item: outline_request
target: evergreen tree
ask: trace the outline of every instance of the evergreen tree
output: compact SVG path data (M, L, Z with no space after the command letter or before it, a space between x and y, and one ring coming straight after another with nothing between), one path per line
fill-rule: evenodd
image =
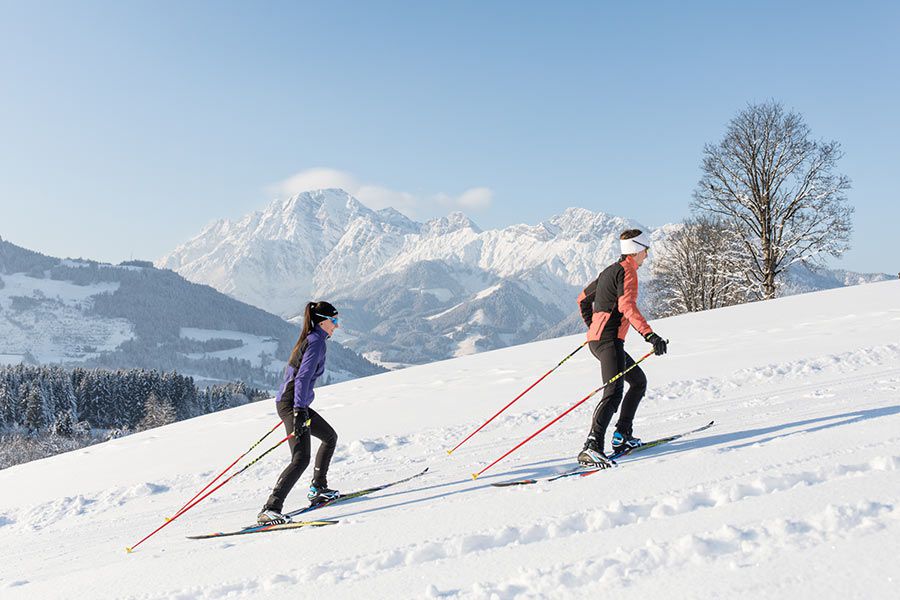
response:
M37 386L30 386L25 397L25 405L24 424L31 432L39 432L46 426L47 422L45 411L45 404L43 399Z
M57 415L51 428L51 432L57 435L69 437L73 435L75 431L75 420L72 412L67 410L62 412Z
M10 405L10 400L5 376L0 375L0 429L5 428L6 424L11 424L12 411Z
M144 416L137 427L138 431L145 430L169 424L176 421L175 409L168 400L161 400L155 393L151 393L147 398L145 402Z
M98 377L97 369L85 371L79 382L76 390L77 402L79 409L79 418L88 422L95 426L100 425L99 394L97 383Z

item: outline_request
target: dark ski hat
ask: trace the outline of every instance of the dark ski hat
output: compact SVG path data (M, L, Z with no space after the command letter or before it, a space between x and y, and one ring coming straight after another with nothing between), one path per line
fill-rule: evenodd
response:
M307 308L310 314L310 318L314 324L321 323L330 317L334 317L338 315L338 311L333 305L326 301L308 302Z

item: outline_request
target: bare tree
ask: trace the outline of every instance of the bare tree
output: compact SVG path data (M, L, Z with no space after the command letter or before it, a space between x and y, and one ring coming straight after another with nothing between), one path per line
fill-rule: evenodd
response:
M739 238L729 226L721 220L705 216L699 216L685 222L682 228L669 236L665 244L655 251L653 262L653 278L649 284L657 307L656 316L661 317L722 307L747 301L740 278L735 276L740 262L741 246Z
M702 166L703 176L694 193L694 211L719 217L741 234L745 261L742 271L745 286L753 298L766 299L775 297L778 277L792 262L805 261L816 264L826 255L839 256L849 248L852 208L848 205L844 192L850 188L850 179L833 171L842 154L837 141L817 142L809 140L810 130L798 113L786 113L780 103L769 102L749 106L732 120L724 137L717 145L705 145Z

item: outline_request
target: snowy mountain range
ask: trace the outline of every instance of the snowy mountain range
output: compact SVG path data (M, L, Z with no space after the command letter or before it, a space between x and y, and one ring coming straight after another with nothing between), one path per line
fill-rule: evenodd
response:
M575 207L536 225L517 224L502 229L482 230L460 211L423 223L411 220L392 208L372 211L342 189L327 189L294 195L235 221L219 220L157 262L158 267L172 269L192 281L205 283L240 300L294 320L308 299L327 298L339 307L345 324L336 338L373 361L387 365L422 363L579 331L582 326L574 302L581 288L619 255L618 233L633 226L649 232L654 243L663 243L681 224L671 224L652 229L632 220ZM817 290L844 285L836 275L794 272L792 292ZM652 252L643 276L650 275L653 257Z
M267 390L279 385L283 361L298 336L298 326L205 286L192 283L175 273L154 268L151 262L137 261L114 265L81 259L61 259L34 252L0 239L0 364L60 364L72 366L174 370L194 377L200 385L238 380ZM331 344L327 381L344 381L384 370L338 344Z
M330 189L300 194L233 222L225 220L215 223L156 264L285 317L294 319L308 298L328 298L339 306L344 320L341 341L371 359L389 364L420 363L528 341L564 318L572 309L576 293L616 251L613 234L638 223L577 208L535 226L517 225L499 230L482 231L471 219L458 212L424 223L413 221L391 208L373 212L343 190Z

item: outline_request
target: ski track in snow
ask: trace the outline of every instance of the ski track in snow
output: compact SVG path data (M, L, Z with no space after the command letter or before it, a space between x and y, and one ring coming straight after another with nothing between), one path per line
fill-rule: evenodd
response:
M570 564L557 565L548 569L526 569L517 577L498 583L472 585L472 589L455 593L439 593L440 597L506 599L571 597L593 591L600 594L608 585L627 585L636 579L652 573L658 577L660 570L674 572L688 565L723 562L732 567L757 564L774 558L783 550L797 550L818 544L829 544L836 540L863 535L886 528L886 521L900 521L900 510L894 505L862 501L854 505L829 505L821 512L805 519L774 519L743 527L725 525L716 530L684 536L670 542L647 541L644 547L628 551L619 550L601 559L591 559Z
M666 384L663 389L650 389L642 401L635 423L645 420L649 406L677 405L679 398L705 399L706 411L680 412L668 415L653 414L653 421L678 422L690 417L706 417L721 405L749 407L762 406L773 407L779 397L787 401L795 394L807 391L807 397L818 399L834 397L836 389L853 387L864 382L877 384L880 391L894 392L900 389L900 377L882 379L885 375L900 374L900 367L895 367L873 374L849 375L868 368L900 364L900 344L887 344L844 353L780 364L767 365L757 369L742 369L729 376L676 381ZM575 398L566 403L501 415L490 424L515 431L524 426L539 426L560 413L580 398ZM464 425L434 432L431 438L460 439L479 425L481 421L472 421ZM542 436L546 439L571 436L567 430L547 430ZM488 444L476 442L469 444L468 449L477 449ZM586 403L591 409L599 394ZM799 380L807 383L784 385ZM822 381L821 377L832 377L831 381Z
M765 366L758 369L743 369L729 376L678 381L666 385L664 392L650 390L641 405L645 413L649 405L685 397L710 399L707 405L713 409L716 400L733 404L740 401L742 406L772 405L772 398L760 390L738 395L728 395L730 391L747 389L761 390L764 386L777 386L780 396L788 397L796 392L808 390L807 397L820 399L833 397L832 386L852 386L862 382L872 382L884 391L897 391L900 387L900 377L884 378L884 373L900 373L900 367L881 373L836 378L832 385L820 381L791 386L780 384L810 375L831 376L857 372L866 367L900 363L900 344L887 344L840 354ZM193 487L200 488L212 472L206 472L185 482L182 477L160 482L148 482L126 489L107 490L94 497L77 496L60 498L10 514L0 515L0 528L10 525L39 530L72 516L93 515L120 507L130 501L180 488L182 495ZM481 422L472 421L463 426L430 429L408 436L385 436L359 439L346 444L339 442L332 464L347 463L346 468L356 470L369 466L390 463L395 457L389 452L408 445L423 453L466 435ZM517 429L527 425L540 425L563 410L568 405L562 404L501 416L491 424L508 429ZM277 464L259 468L254 474L264 490L283 465ZM674 415L654 420L677 421L700 414L679 412ZM548 431L545 435L546 440L570 436L569 432L561 429ZM214 502L223 502L224 494L210 499ZM477 449L479 444L473 443L466 450Z
M308 581L335 585L352 580L362 580L398 570L475 555L486 559L485 553L510 551L522 546L575 536L597 534L651 520L662 520L700 510L715 509L749 499L878 472L895 473L900 469L900 456L880 456L863 463L839 464L825 468L767 474L768 466L756 470L748 481L746 473L731 476L736 481L697 485L693 489L628 504L616 500L603 508L586 510L540 521L525 527L504 527L410 545L373 555L358 556L350 561L321 563L311 568L223 584L211 588L174 591L161 596L189 600L226 597L241 592L261 593L284 586L302 585ZM473 584L470 590L441 590L430 584L418 597L505 599L571 597L587 593L583 588L595 588L598 592L613 583L627 587L632 580L660 569L675 570L686 565L723 561L731 567L768 560L783 549L800 548L879 530L900 521L900 506L865 500L852 505L827 505L823 511L809 518L770 520L743 526L726 525L717 530L685 536L666 542L649 539L640 549L617 550L606 557L558 565L549 569L527 569L507 581Z
M72 517L98 514L123 505L134 500L169 491L169 487L152 483L145 483L129 488L119 488L107 491L94 498L90 498L80 494L72 497L65 497L35 506L23 512L19 520L19 526L36 531L50 527L63 520ZM3 518L0 518L0 527L3 523Z
M606 508L584 510L551 519L545 519L525 527L502 527L473 534L466 534L393 549L373 556L359 556L352 560L335 563L322 563L312 568L281 575L281 582L300 584L305 581L317 581L335 584L351 579L361 579L381 574L386 570L420 565L441 560L463 557L475 552L484 552L586 534L594 534L654 519L663 519L700 510L717 508L751 498L789 490L799 486L814 486L847 477L863 476L871 472L895 472L900 470L900 456L884 456L859 464L840 464L832 467L782 473L777 475L759 475L748 481L697 486L687 491L634 503L611 502ZM865 509L837 508L831 519L846 520L856 527L862 517L873 517L865 522L870 526L878 525L875 518L886 512L893 518L900 518L900 512L893 506L869 503ZM709 546L703 556L732 553L729 540L737 530L731 527L723 540L716 535L693 537L697 543L677 543L675 549L687 548L699 552L703 545ZM522 591L511 583L505 588L485 588L484 598L498 592L500 598L511 598ZM784 531L804 532L810 528L820 528L814 520L808 527L801 522L789 522L791 527L781 527ZM266 586L267 580L241 583L246 589ZM752 540L756 534L747 529L740 538ZM716 552L716 544L721 544L727 552ZM223 593L233 587L227 585L215 594ZM596 571L591 565L579 570ZM835 529L826 529L823 533L832 533ZM587 582L595 582L597 578L588 578ZM623 563L620 559L610 564Z
M631 503L616 501L601 509L590 509L543 520L524 527L504 527L428 541L339 562L325 562L310 568L270 577L234 582L222 587L181 593L178 598L217 598L242 590L259 592L283 585L300 585L307 580L334 584L380 576L390 571L461 558L476 553L488 553L572 536L596 534L652 520L661 520L701 510L719 508L749 499L878 472L895 473L900 469L900 455L875 457L867 462L772 473L773 464L728 477L728 481L704 483L682 492ZM569 597L582 593L581 587L599 587L610 580L625 584L644 570L675 569L689 563L720 561L757 562L773 548L797 547L883 528L885 519L900 520L900 511L893 505L871 501L854 506L830 506L813 519L777 520L749 527L725 526L716 531L687 536L671 542L647 541L647 548L618 552L605 559L583 561L546 570L525 571L522 577L495 583L477 583L469 590L444 590L429 585L421 595L425 597L469 598L518 598ZM733 376L672 383L662 398L704 391L709 397L734 402L728 391L739 390L753 382L774 385L809 374L840 376L867 367L889 365L900 353L899 345L893 344L783 365L769 365L758 372L744 369ZM779 388L782 395L806 391L809 398L834 398L833 386L852 386L867 381L884 391L900 390L900 378L887 378L883 375L900 371L892 369L878 373L839 378L832 382L816 382ZM509 427L542 422L558 412L557 406L505 417L503 424ZM452 436L444 429L420 434L420 442ZM898 437L859 447L868 448L900 442ZM389 447L388 443L368 443L376 451ZM528 492L528 488L493 491L503 493ZM766 402L747 400L741 404L748 407ZM832 453L837 457L847 452L842 448ZM807 460L822 460L822 454Z
M284 455L260 463L204 502L204 506L129 556L120 550L154 528L219 471L197 459L165 476L147 473L142 483L102 488L103 476L40 503L0 507L0 597L63 597L76 586L95 597L204 599L219 598L373 597L483 599L596 597L623 594L683 597L692 584L707 585L706 597L747 598L787 594L793 597L883 597L900 575L889 559L900 543L900 349L894 329L882 336L871 311L843 319L850 329L849 350L768 363L766 342L752 347L751 368L690 368L665 382L655 376L634 425L646 439L676 433L716 420L714 428L622 460L620 468L581 478L498 490L489 483L526 476L544 478L570 466L596 398L473 483L469 475L590 392L591 356L502 415L450 459L443 453L494 413L493 391L477 397L477 409L460 410L462 398L441 405L441 419L417 428L418 412L398 426L378 432L392 418L363 396L365 382L345 384L330 406L341 419L345 406L372 424L340 439L330 475L346 492L407 476L430 464L431 472L415 482L315 512L314 517L340 520L334 527L199 542L183 540L183 535L242 525L284 466ZM402 372L373 398L423 402L421 394L468 391L472 377L481 377L513 397L540 374L487 359L483 370L466 361L404 379ZM751 338L807 327L785 319L755 332L738 321L726 335ZM244 407L221 415L254 430L261 420ZM190 441L220 431L214 415L191 431ZM184 435L172 450L159 445L170 462L191 452ZM834 318L821 318L814 336L833 336ZM128 450L128 437L104 448ZM289 501L303 502L300 484ZM760 302L760 315L776 315Z

